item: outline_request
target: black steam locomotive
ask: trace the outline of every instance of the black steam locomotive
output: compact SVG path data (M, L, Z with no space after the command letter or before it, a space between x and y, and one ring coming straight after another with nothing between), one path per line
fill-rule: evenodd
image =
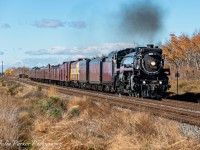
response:
M130 95L130 96L141 97L158 98L158 99L162 97L164 92L170 87L168 83L168 75L170 75L170 70L168 69L164 69L164 60L162 56L162 49L155 47L152 45L147 45L147 47L139 47L135 48L135 51L126 55L121 62L120 68L119 71L119 75L116 82L116 88L118 93L126 93Z

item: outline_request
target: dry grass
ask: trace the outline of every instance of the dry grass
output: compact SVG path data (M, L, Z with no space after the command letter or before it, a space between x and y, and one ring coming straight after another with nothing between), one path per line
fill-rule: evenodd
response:
M25 142L32 143L32 149L50 149L77 150L81 149L98 150L104 149L113 150L123 150L136 149L140 150L147 149L168 149L173 150L192 149L196 149L200 148L195 145L199 144L195 140L185 137L181 134L177 125L171 121L153 116L148 113L139 112L134 113L129 110L119 109L114 108L107 104L93 102L87 97L73 97L69 100L60 98L59 94L54 87L52 87L46 91L46 95L43 91L38 91L34 88L23 87L23 90L11 96L4 96L0 98L0 140L19 140ZM5 89L6 85L0 88Z
M87 98L80 98L74 97L69 102L67 106L69 112L74 105L80 112L80 116L70 117L68 112L64 114L62 120L56 123L50 124L52 123L44 118L38 118L33 133L33 138L41 142L42 141L52 143L61 143L61 149L113 149L142 149L181 149L194 148L194 144L198 144L195 141L188 139L180 134L180 131L175 123L165 119L155 117L147 113L133 113L128 110L124 110L122 111L114 109L107 105L103 104L97 104L91 101Z
M200 93L200 81L188 80L179 80L178 83L179 93L182 94L189 92L192 93ZM171 87L169 91L175 93L176 93L177 89L177 81L175 80L170 80Z
M59 97L59 94L54 86L49 86L51 87L47 90L46 95L49 97Z
M5 95L15 96L17 93L22 92L23 89L21 88L20 84L18 84L14 83L16 84L12 83L11 84L9 83L10 84L6 83L4 88L3 89L4 92L2 93Z
M14 99L10 97L5 97L1 96L0 101L0 139L4 141L5 140L10 140L8 141L15 139L19 139L19 128L20 126L18 122L17 115L18 117L19 107L14 103Z
M7 141L8 142L18 141L28 145L27 142L30 143L31 139L31 135L30 133L33 121L31 117L32 113L30 112L32 111L31 107L35 104L36 104L36 98L38 102L38 98L37 95L38 94L34 95L35 91L34 88L26 87L20 85L15 83L8 80L1 80L2 85L1 83L0 89L1 93L0 98L0 139L3 142ZM5 148L10 149L18 149L21 147L19 146L13 145L15 146L4 147L0 146L0 150ZM13 94L10 93L15 93Z

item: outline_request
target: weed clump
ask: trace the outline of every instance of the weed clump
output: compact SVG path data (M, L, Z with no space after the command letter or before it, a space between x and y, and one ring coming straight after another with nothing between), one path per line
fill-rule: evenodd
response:
M57 108L55 108L50 111L50 115L54 117L58 117L61 116L61 110Z
M50 99L50 100L52 103L56 103L59 99L60 98L51 96Z
M14 96L19 93L23 91L23 87L18 83L12 82L6 82L5 85L4 91L4 95L7 95Z
M66 109L63 101L60 99L56 97L52 97L48 98L45 102L44 100L41 105L41 109L43 112L47 112L50 116L57 117L61 117L62 115L62 111L63 113Z
M69 108L68 113L69 117L78 117L80 114L80 109L79 105L74 105L76 106L71 106L73 107Z
M39 85L36 86L36 91L40 92L41 90L42 92L42 87Z
M20 88L20 84L15 84L13 85L8 87L8 93L12 96L16 95L17 93L22 91L24 89Z

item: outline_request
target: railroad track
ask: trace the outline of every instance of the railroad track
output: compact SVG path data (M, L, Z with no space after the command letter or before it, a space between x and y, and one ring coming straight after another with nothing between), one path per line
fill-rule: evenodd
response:
M55 86L57 88L58 92L63 93L69 95L82 96L84 95L90 97L91 100L99 101L108 103L112 105L124 108L127 108L136 111L147 111L155 115L171 119L181 122L190 124L198 126L200 126L200 104L198 103L194 103L178 101L174 100L164 99L161 101L148 99L131 97L118 95L114 94L105 93L94 91L80 89L67 87ZM48 88L53 85L35 82L29 80L19 79L14 79L14 81L21 82L28 84L35 85L33 86L39 85L45 88Z

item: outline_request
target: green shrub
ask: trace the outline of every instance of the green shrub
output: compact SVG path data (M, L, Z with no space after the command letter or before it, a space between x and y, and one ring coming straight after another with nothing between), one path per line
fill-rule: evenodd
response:
M71 112L72 116L79 116L80 112L79 109L75 108L74 109L73 108Z
M61 101L60 106L62 110L66 110L66 108L64 102L62 102Z
M46 97L39 105L41 111L49 115L54 117L58 117L62 116L62 113L66 111L65 102L63 100L56 97Z
M93 147L89 147L88 150L95 150L95 148Z
M80 115L80 111L79 108L80 107L74 106L72 108L71 107L69 111L70 115L69 113L70 117L76 117Z
M51 99L47 101L42 104L42 109L44 110L48 110L52 109L53 105L56 103L55 99Z
M54 109L52 109L50 113L52 116L57 117L61 116L61 110L56 108Z
M58 102L59 98L55 97L50 97L51 102L54 103Z

